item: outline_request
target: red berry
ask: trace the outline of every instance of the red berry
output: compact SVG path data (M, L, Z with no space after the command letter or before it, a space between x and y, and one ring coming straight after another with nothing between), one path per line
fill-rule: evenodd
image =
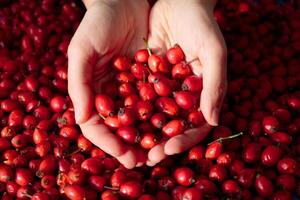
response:
M173 66L172 71L172 78L177 79L184 79L190 75L192 74L192 72L191 67L187 64L183 62L181 62Z
M164 126L167 120L165 115L162 113L156 113L154 114L153 114L151 118L151 122L153 126L160 129L161 128Z
M185 122L183 120L179 119L175 119L170 121L165 125L163 126L162 131L164 135L168 137L172 137L183 133L185 129Z
M222 144L219 142L218 141L211 143L207 148L205 154L205 158L208 159L216 159L222 152Z
M182 108L188 110L195 107L196 105L196 101L194 97L190 92L186 91L178 91L180 92L176 92L174 96L175 98L176 103Z
M166 52L166 56L168 60L171 64L175 64L179 63L184 60L184 54L182 50L179 45L175 45L175 46L167 50L169 51Z
M236 194L240 192L241 190L237 182L233 180L227 180L223 182L222 187L223 192L230 195Z
M136 62L145 63L148 61L149 55L148 50L146 49L141 49L137 51L136 52L134 56Z
M33 184L34 180L34 178L33 174L30 170L23 168L18 168L17 170L16 168L15 177L15 182L21 186L26 186L30 184Z
M153 54L149 56L148 61L148 65L151 71L153 72L157 72L168 73L169 71L169 67L167 65L165 61L162 57L158 56L158 55Z
M121 124L125 126L129 126L134 124L136 120L136 118L134 110L130 108L120 108L118 114L118 118Z
M1 164L0 167L0 182L8 183L6 182L11 181L12 181L14 176L14 174L12 170L12 168L7 165L3 164Z
M267 134L271 134L277 132L279 128L279 124L278 120L275 117L269 116L264 118L262 124L263 122L263 126L264 130Z
M125 198L134 199L135 199L142 195L142 187L139 182L134 181L130 181L125 183L120 186L120 195Z
M204 199L202 192L198 188L194 187L192 187L187 189L186 189L183 194L182 197L182 199L187 200L200 200Z
M129 70L129 59L127 57L123 56L120 56L116 58L113 62L113 64L114 68L120 71L125 71Z
M282 153L281 149L279 147L272 145L268 146L263 150L263 151L261 155L261 160L263 164L267 166L271 166L276 165L281 157Z
M179 108L175 101L171 98L167 97L161 97L156 100L155 105L156 107L159 111L164 113L171 117L177 116L179 113Z
M131 144L138 143L140 139L139 133L138 133L137 129L133 128L135 127L125 126L121 126L117 131L117 135L121 138L126 142Z
M76 185L69 185L65 187L64 188L64 192L66 195L66 196L72 200L81 200L86 199L86 193L85 189L80 186Z
M109 96L102 94L97 94L95 98L95 105L97 110L99 114L104 115L102 116L106 117L112 114L114 110L114 105L113 101Z
M272 195L274 190L273 184L272 183L269 179L262 175L258 175L256 178L255 182L255 186L256 190L259 194L260 195L263 197L268 197Z
M177 168L174 172L174 178L176 179L177 183L183 186L188 186L194 183L195 182L194 175L195 177L194 170L193 172L190 168L186 167L181 167Z
M152 133L144 133L141 138L140 141L140 145L145 149L150 149L156 145L158 143L156 135Z
M284 158L280 160L279 160L277 164L277 169L280 173L285 174L294 174L296 172L297 166L297 162L292 158Z
M202 78L195 75L191 75L193 76L189 76L186 78L185 79L182 84L182 90L185 90L197 93L202 91L203 86L202 83Z

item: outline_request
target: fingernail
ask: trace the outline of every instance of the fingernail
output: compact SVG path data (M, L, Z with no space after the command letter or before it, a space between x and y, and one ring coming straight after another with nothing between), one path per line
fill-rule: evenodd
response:
M219 116L219 109L214 109L212 113L212 118L211 125L214 126L218 126Z

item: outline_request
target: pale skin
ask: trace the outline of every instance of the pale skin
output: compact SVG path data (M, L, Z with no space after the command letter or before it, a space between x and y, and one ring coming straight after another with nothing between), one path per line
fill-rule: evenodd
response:
M213 9L216 2L204 0L158 0L151 11L146 0L84 0L87 11L79 27L73 37L68 50L68 78L69 82L68 87L69 93L74 105L76 120L85 136L105 152L116 158L127 168L133 168L145 164L153 166L169 155L177 154L188 149L202 140L202 135L210 131L211 127L217 125L219 112L226 90L226 47L222 36L213 16ZM115 55L133 55L135 51L145 47L142 38L148 38L150 47L154 53L161 54L175 44L179 44L185 53L187 62L193 60L192 65L194 73L203 77L203 89L200 99L200 109L203 113L207 123L201 127L190 130L181 135L172 138L152 148L147 154L140 148L127 145L100 123L100 118L94 110L94 94L98 92L101 84L111 74L107 64Z

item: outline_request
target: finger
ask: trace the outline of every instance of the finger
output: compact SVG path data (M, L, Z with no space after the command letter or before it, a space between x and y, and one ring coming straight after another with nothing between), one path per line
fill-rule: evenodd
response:
M171 155L180 153L190 148L198 143L204 139L208 134L211 129L211 126L208 124L204 124L204 125L198 128L196 128L188 130L183 134L175 136L168 140L164 147L164 151L166 155Z
M169 41L167 33L166 33L164 28L162 25L164 17L162 15L163 13L158 9L160 9L160 5L158 4L162 3L158 1L151 10L151 12L149 18L149 29L148 44L151 50L155 53L161 55L166 52L169 47L171 47L171 41Z
M92 68L89 64L89 56L90 51L82 48L85 47L79 47L76 45L70 44L68 51L68 91L71 99L74 105L75 115L76 122L79 124L84 122L88 119L91 114L93 105L93 94L89 83L91 79L92 72Z
M220 109L226 92L227 84L226 53L226 49L225 44L221 36L215 36L205 41L203 45L203 50L199 54L199 58L203 66L202 70L203 76L203 89L201 94L200 103L200 108L206 120L209 124L214 126L218 125L218 121Z
M158 163L167 157L167 156L164 152L164 148L165 142L164 142L162 143L161 143L153 147L148 153L148 158L147 165L150 164L152 164L152 166Z
M100 117L96 114L95 113L84 123L80 124L80 127L84 136L94 144L104 151L110 155L114 157L118 157L122 155L127 151L128 151L126 145L114 134L112 134L106 126L100 122Z
M123 164L125 168L131 169L138 166L142 166L146 161L146 155L141 149L133 147L128 147L126 151L123 155L116 157L119 161L119 162Z

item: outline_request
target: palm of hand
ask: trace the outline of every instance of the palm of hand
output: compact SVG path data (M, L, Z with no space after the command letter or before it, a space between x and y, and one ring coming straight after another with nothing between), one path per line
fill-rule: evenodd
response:
M208 123L199 128L188 130L183 134L172 138L167 141L153 147L148 154L147 165L154 165L169 155L179 153L187 149L196 144L204 138L210 130L212 125L216 125L216 120L219 110L214 110L219 108L222 102L226 88L226 50L223 38L213 17L213 6L207 1L184 1L176 0L171 4L166 1L162 0L157 2L151 11L150 18L150 29L149 44L152 49L158 53L165 53L167 49L178 43L185 53L187 61L192 61L191 65L194 73L203 77L203 83L204 87L200 99L200 108L204 115Z
M130 168L145 162L145 156L141 150L125 145L100 122L101 120L97 114L93 112L94 98L94 93L98 93L102 82L107 80L111 71L107 64L114 56L131 54L137 49L143 46L143 38L147 35L148 29L148 5L146 1L141 1L137 2L131 1L122 2L131 4L125 6L119 3L106 1L97 1L87 11L70 44L68 53L69 59L69 70L68 74L69 80L69 92L74 104L76 119L79 124L84 135L87 138L107 153L117 158L121 163ZM76 91L82 91L81 95Z

